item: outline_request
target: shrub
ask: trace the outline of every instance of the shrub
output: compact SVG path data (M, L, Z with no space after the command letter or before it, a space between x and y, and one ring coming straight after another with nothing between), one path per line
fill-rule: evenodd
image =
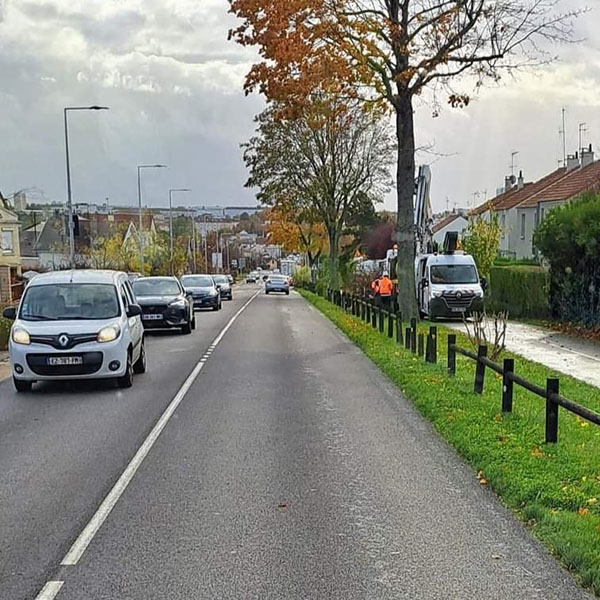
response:
M590 328L600 323L600 194L587 194L578 200L553 209L539 226L534 235L534 243L551 265L551 285L550 290L552 314L559 319L579 323Z
M9 334L12 323L11 321L0 316L0 350L6 350L8 345Z
M491 268L498 254L502 229L497 214L490 208L490 215L488 219L479 217L471 221L463 235L462 245L467 252L472 255L478 268L480 275L488 276Z
M296 268L293 275L294 285L301 287L305 286L311 282L311 269L305 265L300 267Z
M490 272L490 290L486 301L489 309L495 312L508 312L510 317L519 318L546 318L550 316L549 295L550 276L548 270L541 267L524 265L522 266L500 267L491 267Z

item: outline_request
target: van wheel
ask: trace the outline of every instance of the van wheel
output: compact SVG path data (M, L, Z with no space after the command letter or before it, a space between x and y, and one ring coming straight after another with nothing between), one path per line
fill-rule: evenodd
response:
M31 381L21 380L14 378L13 379L14 386L17 392L22 393L26 393L31 391L32 389L32 383Z
M131 352L128 352L127 357L127 362L125 374L117 379L117 383L118 387L123 389L132 387L133 383L133 369Z
M140 356L136 362L133 366L133 370L135 374L141 374L146 372L146 358L145 343L143 340L141 344Z

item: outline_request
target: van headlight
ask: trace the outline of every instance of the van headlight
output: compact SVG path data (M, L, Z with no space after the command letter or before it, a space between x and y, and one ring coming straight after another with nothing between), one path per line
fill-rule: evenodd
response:
M100 343L106 343L111 342L115 340L119 337L120 333L120 329L118 325L113 325L104 328L98 333L97 340Z
M20 328L15 328L12 332L12 341L17 344L24 345L30 345L31 341L29 333L25 330Z
M442 297L443 293L444 292L438 291L434 291L433 293L433 297L435 298L439 298Z

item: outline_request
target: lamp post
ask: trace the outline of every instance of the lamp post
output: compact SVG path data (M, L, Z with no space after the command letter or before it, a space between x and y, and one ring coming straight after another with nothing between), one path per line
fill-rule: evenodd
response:
M106 107L93 105L86 107L67 107L63 108L64 118L65 144L66 160L67 190L67 207L68 219L69 241L70 250L69 251L69 264L72 269L75 265L75 248L74 229L72 195L71 178L70 163L69 142L68 129L68 111L89 111L110 110Z
M154 165L138 165L137 170L138 203L139 205L139 233L138 231L140 248L140 269L143 276L144 271L144 252L143 229L142 203L141 180L141 169L160 168L166 168L166 165L158 164Z
M188 188L178 188L174 189L169 189L169 220L170 242L170 265L171 275L174 275L173 263L174 255L174 248L173 229L172 206L172 194L175 192L189 192L192 190Z

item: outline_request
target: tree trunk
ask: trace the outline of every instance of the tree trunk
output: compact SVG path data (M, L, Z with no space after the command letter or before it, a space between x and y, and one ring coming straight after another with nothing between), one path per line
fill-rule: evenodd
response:
M405 318L418 317L418 309L416 299L414 268L415 256L415 235L413 202L415 179L415 158L414 119L411 93L405 90L399 89L399 93L395 107L396 113L396 131L398 147L397 170L397 203L398 209L396 238L398 246L397 273L398 277L398 292L399 308Z
M338 247L339 239L339 233L334 229L328 230L329 244L330 248L329 257L329 287L332 289L339 289L338 260L339 251Z

